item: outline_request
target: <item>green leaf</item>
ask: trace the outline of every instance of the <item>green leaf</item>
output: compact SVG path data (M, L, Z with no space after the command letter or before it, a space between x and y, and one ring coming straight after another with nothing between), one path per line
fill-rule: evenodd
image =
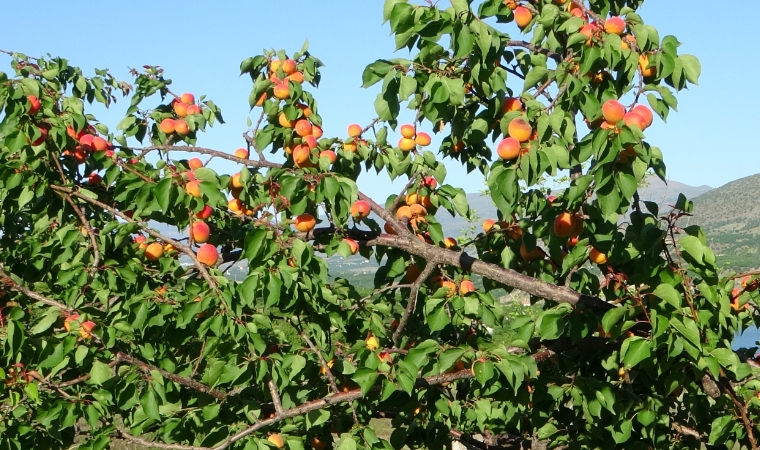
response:
M473 369L475 377L482 386L487 386L488 384L494 376L494 364L490 361L476 361L474 364Z
M366 395L373 386L378 377L378 372L375 370L366 368L362 368L357 370L352 377L352 380L358 384L361 389L362 395Z
M627 368L633 367L642 361L650 357L651 353L650 344L644 337L635 336L625 340L621 347L621 357Z
M429 315L427 315L426 320L427 323L430 328L431 332L439 331L445 328L450 322L449 317L443 305L439 305L439 306L433 309Z
M546 67L538 66L534 66L526 76L524 83L523 91L526 91L531 88L544 81L548 74L548 70Z
M101 384L109 380L112 376L112 372L110 367L106 364L98 360L95 360L90 371L90 383L97 385Z
M663 300L669 304L676 308L680 307L682 301L681 296L677 290L672 286L668 284L661 284L654 290L653 295Z
M684 54L678 56L683 68L687 80L693 84L698 85L698 80L701 74L701 65L699 61L695 56L688 54Z

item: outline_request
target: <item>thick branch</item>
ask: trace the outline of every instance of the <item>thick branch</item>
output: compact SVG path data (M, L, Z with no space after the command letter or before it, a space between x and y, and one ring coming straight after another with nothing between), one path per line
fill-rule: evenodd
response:
M117 355L117 360L122 361L134 366L145 372L156 371L160 373L163 377L183 386L212 396L218 400L222 401L226 400L227 395L224 393L188 378L180 376L144 362L137 359L130 355L120 352Z
M1 283L9 286L12 291L18 292L23 294L46 305L60 308L64 312L70 313L74 311L73 309L55 300L48 298L25 287L15 282L4 270L4 266L0 263L0 281Z

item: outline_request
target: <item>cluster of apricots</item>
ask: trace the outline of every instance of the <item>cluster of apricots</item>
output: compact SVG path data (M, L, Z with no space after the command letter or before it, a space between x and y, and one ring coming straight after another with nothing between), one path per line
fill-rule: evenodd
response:
M431 144L431 136L425 132L417 132L415 126L411 124L405 124L400 127L401 138L398 143L399 149L405 152L411 151L417 146L425 147Z
M602 106L602 116L605 122L601 123L601 128L616 129L621 121L627 126L637 128L643 131L651 125L653 121L653 112L646 106L641 104L634 106L631 110L626 112L625 108L618 100L610 99L605 102Z
M189 126L184 117L196 114L202 114L202 109L200 105L195 104L195 96L191 93L183 93L180 97L175 99L172 103L172 109L176 118L166 118L161 121L159 128L164 134L169 135L175 134L181 138L189 134L190 130Z
M92 336L92 331L96 325L94 322L88 320L81 323L79 314L75 314L67 315L64 321L64 328L66 332L70 332L73 330L77 330L80 336L84 339L90 339Z
M425 231L427 221L426 217L429 212L434 212L435 208L430 198L430 195L422 195L419 191L407 193L403 200L394 212L396 218L409 226L411 231L415 233L419 239L429 244L433 243L427 231ZM419 188L423 188L433 193L437 186L437 180L432 176L425 176L419 183ZM383 229L389 234L397 234L395 229L388 223L386 222ZM456 241L452 239L445 241L448 248L456 246Z
M582 5L574 1L560 0L554 0L557 4L564 5L569 13L574 16L586 20L588 23L581 26L579 32L587 37L586 45L592 45L595 38L600 38L603 32L616 35L621 36L621 48L627 50L636 45L636 39L632 34L626 33L627 24L623 18L616 16L611 17L601 23L594 22L588 22L589 18L587 13ZM513 11L515 21L520 29L524 29L533 21L533 13L529 8L520 5L519 0L504 0L504 4ZM656 67L649 65L649 59L647 54L641 54L639 58L639 67L643 77L652 77L656 75Z

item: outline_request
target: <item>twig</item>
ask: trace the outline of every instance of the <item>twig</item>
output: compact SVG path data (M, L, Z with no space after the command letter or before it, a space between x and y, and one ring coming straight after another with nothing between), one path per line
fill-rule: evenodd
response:
M399 324L392 336L392 342L397 343L412 313L414 312L420 288L425 281L437 267L437 260L428 260L425 268L414 282L411 287L410 297L405 311L399 322Z
M158 367L151 365L137 359L132 356L122 352L117 352L117 361L125 362L129 364L137 367L144 372L157 371L164 377L176 383L188 388L204 393L208 394L220 401L225 401L227 397L226 394L189 378L183 377L167 371Z
M269 377L267 384L270 392L275 409L276 413L276 417L282 416L283 412L280 395L275 384L273 380Z

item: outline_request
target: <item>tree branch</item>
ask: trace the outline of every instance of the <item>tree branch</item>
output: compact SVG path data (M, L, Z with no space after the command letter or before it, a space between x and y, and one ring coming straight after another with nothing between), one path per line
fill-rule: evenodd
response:
M412 313L414 312L420 288L425 281L432 273L436 269L437 265L436 260L428 260L426 266L416 280L412 283L409 301L408 302L407 307L401 319L397 328L392 335L392 340L396 345Z
M4 271L4 267L2 263L0 263L0 281L1 283L9 286L11 290L21 293L31 298L49 306L57 307L67 313L72 313L75 309L70 308L64 304L35 292L17 283Z

